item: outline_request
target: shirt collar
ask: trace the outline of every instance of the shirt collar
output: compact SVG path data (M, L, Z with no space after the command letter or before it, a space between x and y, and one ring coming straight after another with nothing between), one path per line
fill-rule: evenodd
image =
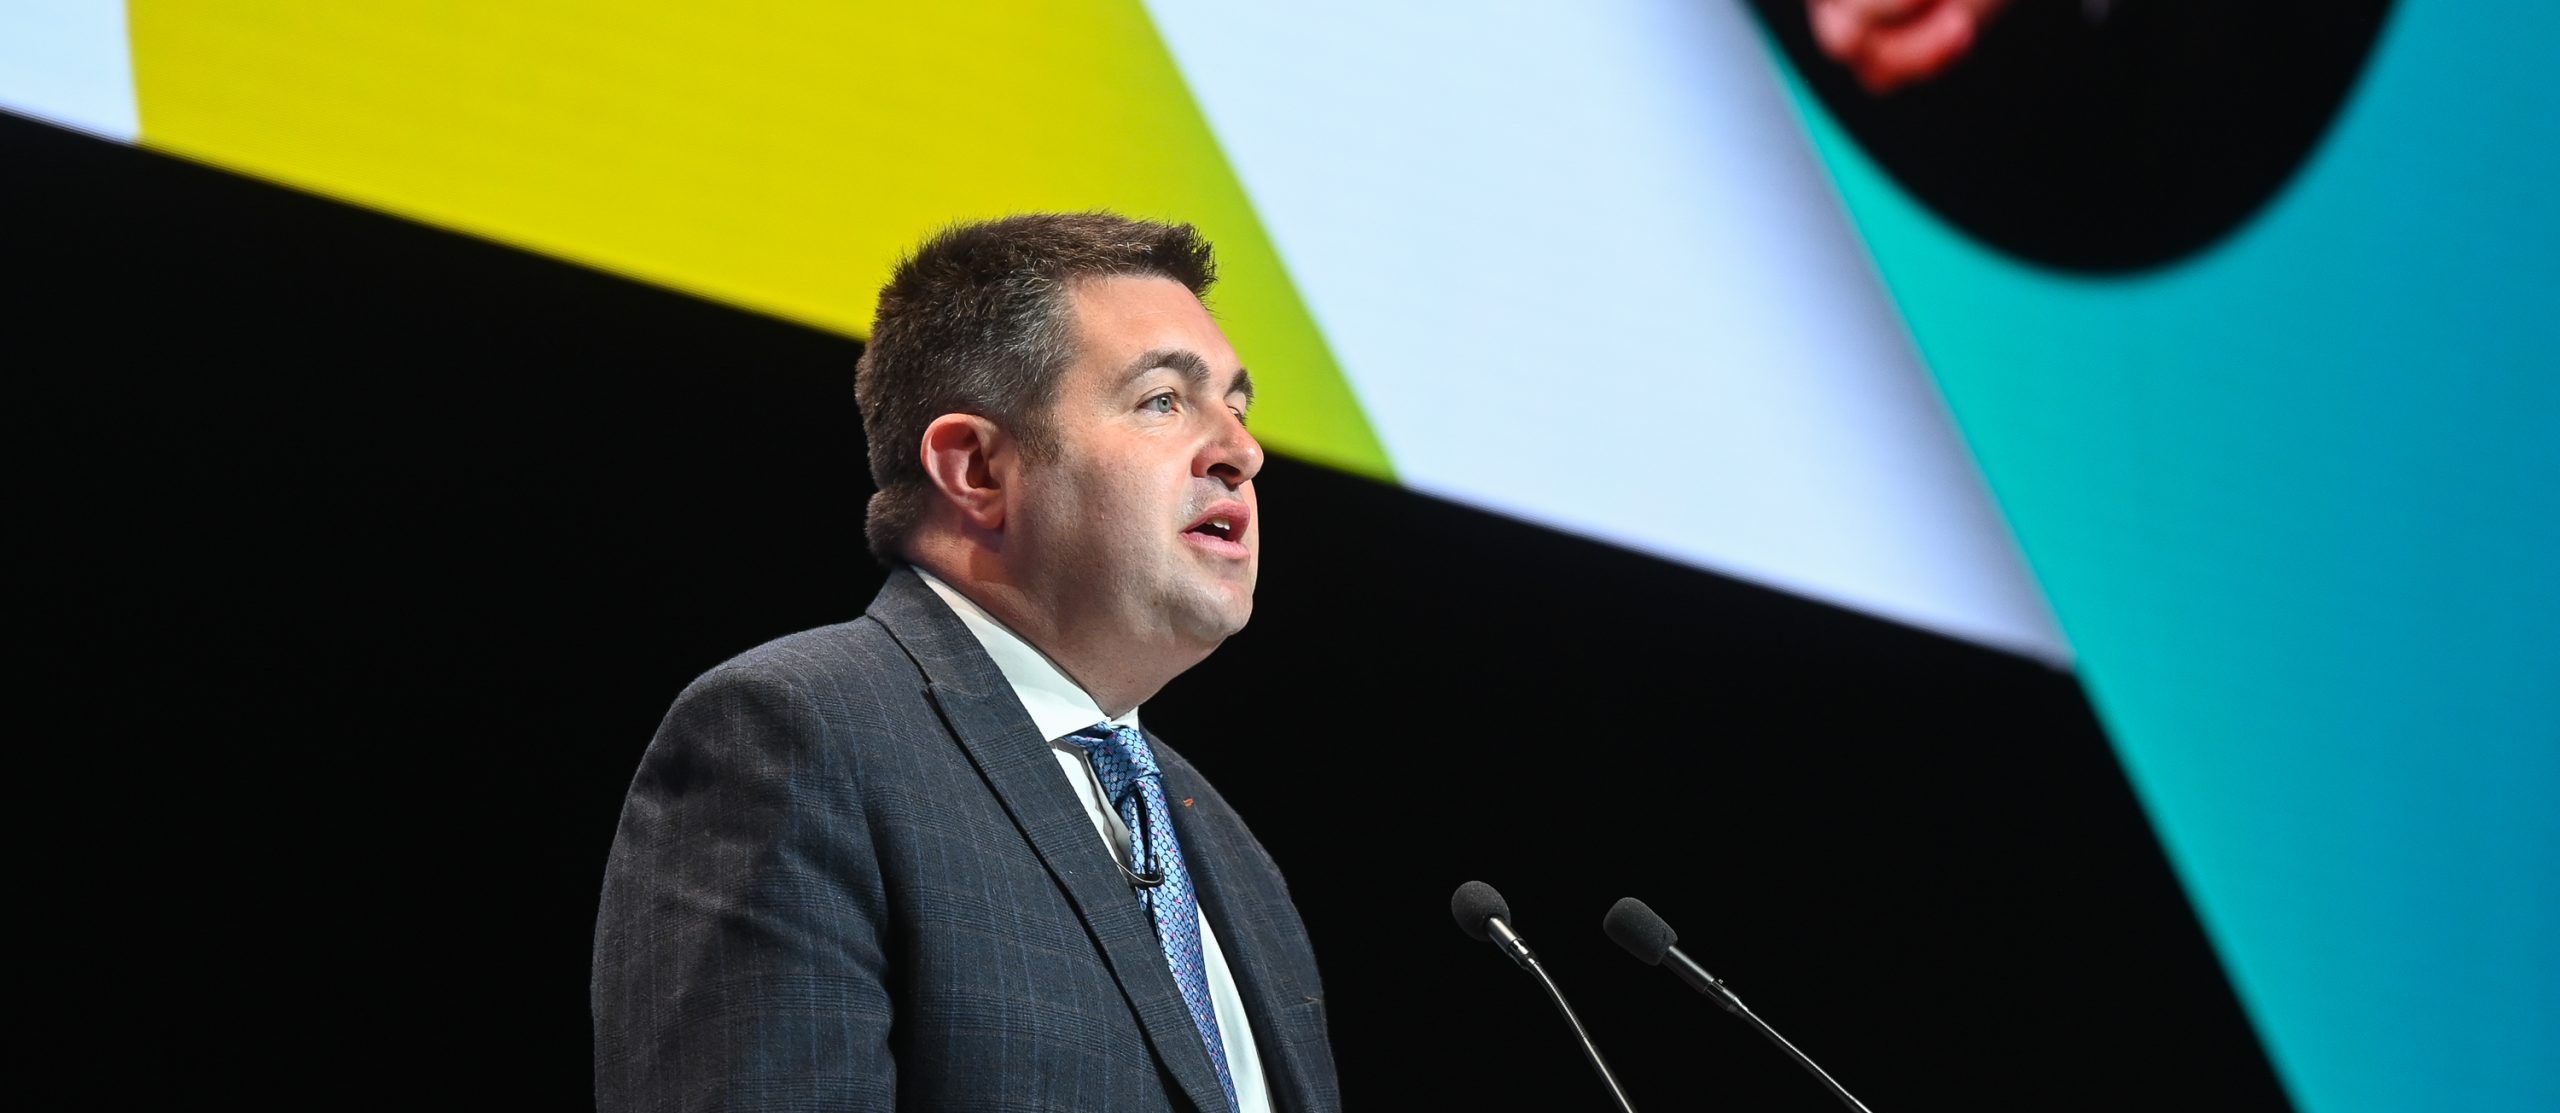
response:
M1105 716L1096 701L1041 652L955 588L921 568L914 569L919 578L947 604L994 661L1042 736L1052 742L1103 721L1138 729L1140 710L1134 707L1120 717Z

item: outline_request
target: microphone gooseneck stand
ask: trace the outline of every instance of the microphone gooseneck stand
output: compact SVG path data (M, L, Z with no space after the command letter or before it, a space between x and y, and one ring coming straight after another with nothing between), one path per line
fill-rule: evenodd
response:
M1753 1012L1734 994L1719 981L1710 976L1708 980L1714 985L1718 1002L1730 1012L1746 1021L1761 1034L1784 1051L1819 1080L1846 1106L1857 1113L1873 1113L1814 1061Z
M1558 1012L1572 1029L1588 1059L1623 1113L1636 1113L1633 1106L1594 1043L1552 978L1524 945L1515 957L1521 966L1533 974L1544 988Z
M1678 938L1663 920L1641 901L1626 897L1612 908L1603 925L1608 936L1641 962L1668 967L1679 980L1746 1022L1820 1080L1838 1100L1855 1113L1872 1112L1815 1062L1749 1009L1731 989L1675 945Z
M1494 943L1512 962L1534 975L1575 1035L1582 1051L1610 1093L1621 1113L1635 1113L1632 1103L1558 986L1519 934L1508 925L1509 909L1497 891L1481 882L1471 881L1459 887L1452 899L1452 913L1461 929L1473 939Z

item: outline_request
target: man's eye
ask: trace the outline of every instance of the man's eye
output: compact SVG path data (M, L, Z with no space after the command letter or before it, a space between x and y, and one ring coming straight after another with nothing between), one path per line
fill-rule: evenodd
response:
M1162 414L1170 414L1175 412L1175 398L1170 392L1149 397L1142 405L1151 412Z

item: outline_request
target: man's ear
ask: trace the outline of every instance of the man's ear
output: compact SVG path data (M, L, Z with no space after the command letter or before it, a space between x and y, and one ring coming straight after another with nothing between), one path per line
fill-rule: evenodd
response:
M1004 520L1004 486L1011 476L1011 458L1015 447L1002 428L990 419L976 415L951 412L936 419L926 428L920 443L921 462L929 480L941 497L953 506L969 526L987 530L1000 529Z

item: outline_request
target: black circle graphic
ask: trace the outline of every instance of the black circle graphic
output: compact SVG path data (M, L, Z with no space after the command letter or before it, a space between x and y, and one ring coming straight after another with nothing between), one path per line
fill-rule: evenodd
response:
M1894 179L1936 213L1994 247L2038 264L2082 272L2129 272L2177 261L2225 237L2275 196L2315 149L2354 87L2390 10L2389 0L2113 0L2016 0L1987 22L1969 52L1937 77L1890 93L1872 94L1815 44L1805 0L1751 0L1761 19L1825 106Z

